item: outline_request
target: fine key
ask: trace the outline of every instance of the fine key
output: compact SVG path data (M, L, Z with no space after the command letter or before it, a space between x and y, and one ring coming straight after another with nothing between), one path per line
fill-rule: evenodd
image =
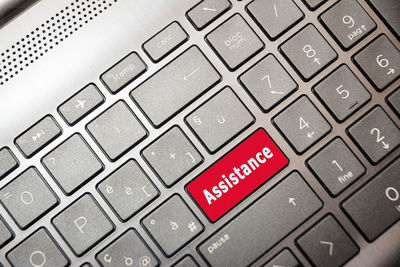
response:
M381 15L389 28L392 29L395 34L397 34L397 37L400 38L400 21L399 17L400 11L400 1L396 0L368 0L371 4L377 11L379 15Z
M399 117L400 115L400 88L397 88L387 99L388 103L391 105L392 109L396 112Z
M303 266L292 253L289 249L286 248L277 255L272 259L266 263L263 267L301 267Z
M231 3L227 0L203 0L187 12L186 15L188 18L196 28L197 30L201 30L214 21L222 15L232 7Z
M12 152L9 148L5 147L4 147L0 149L0 179L4 177L14 170L20 165Z
M12 239L13 239L14 235L10 228L9 227L5 222L1 216L0 217L0 248L1 248L6 244Z
M174 263L173 267L199 267L199 266L195 260L190 256L185 256L185 257L175 264Z
M315 10L317 8L325 2L328 0L303 0L306 4L311 10Z

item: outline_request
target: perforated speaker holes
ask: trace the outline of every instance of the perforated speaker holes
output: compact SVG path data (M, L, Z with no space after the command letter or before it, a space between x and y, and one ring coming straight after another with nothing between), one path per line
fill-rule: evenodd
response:
M106 10L119 0L73 0L70 4L27 34L18 41L5 50L0 53L0 85L3 85L38 59L63 41Z

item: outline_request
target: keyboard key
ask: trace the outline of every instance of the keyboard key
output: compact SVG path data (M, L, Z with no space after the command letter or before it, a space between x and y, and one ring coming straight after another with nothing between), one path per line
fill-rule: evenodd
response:
M4 221L4 220L1 216L0 219L0 248L7 244L12 238L13 240L14 235L10 228L9 227Z
M21 150L25 157L31 157L45 146L61 135L62 131L60 127L51 115L48 115L36 123L26 131L15 139L15 143L17 147Z
M231 3L227 0L203 0L187 12L186 15L191 22L197 30L201 30L221 16L232 7Z
M400 11L400 2L397 0L368 0L383 19L386 23L389 28L396 34L399 39L400 37L400 21L399 17Z
M268 37L270 39L274 40L303 18L304 14L292 0L255 0L247 5L247 10L251 16L256 22Z
M197 47L193 46L178 57L131 92L131 96L138 105L153 124L154 126L159 127L193 101L200 95L204 93L221 80L221 76Z
M379 162L397 147L400 143L400 130L389 117L381 107L377 106L371 110L367 114L347 130L358 146L364 151L370 161L375 164Z
M94 84L89 84L81 90L76 94L70 98L64 103L57 108L60 114L69 125L73 125L83 118L99 106L105 101L104 97L99 90Z
M187 191L211 221L214 222L217 220L266 181L286 166L289 163L287 159L273 141L263 129L259 129L239 145L201 174L186 187Z
M93 266L89 263L84 263L84 264L79 267L91 267Z
M342 204L344 210L357 226L369 241L373 241L381 234L400 219L400 200L399 196L400 188L400 181L399 177L400 169L400 158L397 159L376 176L368 183L348 199Z
M1 203L13 218L20 228L25 229L40 217L46 213L58 204L58 200L35 167L31 167L18 176L0 190L0 199Z
M396 112L399 117L400 115L400 88L399 88L391 94L387 99L389 104L391 105L392 109Z
M167 256L171 256L181 248L197 236L203 231L204 227L184 202L178 195L174 195L141 221L148 232L149 232L152 237L160 246Z
M147 137L148 133L142 124L125 102L121 100L114 104L87 125L87 129L97 143L106 155L111 161L115 161L142 140Z
M327 1L328 0L303 0L306 4L311 10L314 10Z
M103 170L103 166L101 161L97 157L80 134L74 134L42 159L42 163L64 192L68 195L70 195L74 192L81 186L93 178Z
M110 91L110 92L114 94L118 92L131 82L141 75L147 70L147 66L140 57L137 53L133 52L128 55L121 60L104 73L100 77L102 81Z
M169 187L182 178L202 163L203 159L201 155L180 128L175 126L142 151L143 156L147 162L153 169L165 184Z
M98 189L106 200L117 214L122 221L126 221L141 209L157 197L159 196L159 193L155 186L153 185L148 177L140 167L137 162L133 160L130 160L114 172L98 185Z
M264 46L264 44L243 18L239 14L235 14L227 20L221 25L206 36L206 39L214 50L230 70L234 70L243 64L261 50Z
M7 258L13 266L31 266L36 267L41 266L45 267L58 266L69 266L69 260L60 249L57 243L53 239L45 228L41 228L35 232L7 254Z
M150 250L139 235L136 230L130 229L123 234L114 241L104 249L96 255L96 258L102 266L125 267L127 266L150 267L160 266L158 260L155 256Z
M158 62L185 42L189 39L187 33L183 29L178 22L173 22L167 26L146 42L143 45L143 49L148 55L153 62Z
M185 256L185 257L175 264L174 263L173 267L199 267L199 266L195 260L190 256Z
M337 54L316 28L313 25L309 24L306 26L287 41L280 46L280 50L289 61L290 61L305 80L309 80L337 58Z
M341 266L355 256L359 251L358 247L334 218L332 215L328 215L315 225L296 241L301 249L313 263L316 266L332 267Z
M302 266L297 259L288 248L287 250L287 248L282 251L276 256L264 265L262 266L265 267L279 267L277 266L286 267L300 267Z
M376 24L368 14L356 0L341 0L321 15L320 18L322 22L327 28L333 36L344 49L347 50L352 47L376 28Z
M110 220L105 214L104 212L90 194L85 194L51 220L56 229L77 256L81 256L103 239L114 230L114 226Z
M322 102L333 114L336 120L343 122L371 99L371 95L350 69L346 65L342 65L334 71L327 77L319 83L313 88L316 95L320 98Z
M17 160L12 152L9 148L5 147L4 147L0 149L0 179L5 177L19 166L19 164Z
M310 159L306 162L314 173L322 182L327 188L332 195L336 196L366 172L365 168L348 147L340 138L336 138Z
M272 189L261 197L246 210L219 230L201 245L198 249L211 266L247 266L262 255L316 212L322 207L322 203L297 172L294 172Z
M354 60L359 67L364 73L368 79L370 79L375 86L378 91L382 91L393 82L399 78L400 74L400 52L393 44L385 35L381 35L360 52L354 56Z
M307 97L303 95L283 111L276 116L273 121L279 129L298 153L302 153L322 138L331 131L332 127L325 119L318 110Z
M298 85L296 83L282 66L272 54L271 54L260 61L239 77L240 81L249 92L265 113L271 110L271 109L297 89Z

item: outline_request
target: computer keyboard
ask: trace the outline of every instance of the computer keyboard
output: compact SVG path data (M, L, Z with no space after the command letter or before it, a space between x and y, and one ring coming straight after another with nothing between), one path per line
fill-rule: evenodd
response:
M151 38L141 41L142 45L103 69L96 81L89 81L61 103L54 113L45 114L14 139L14 145L0 148L0 202L7 214L0 215L0 266L165 266L262 266L277 267L358 265L352 261L389 229L399 226L400 212L400 2L393 0L202 0L174 20L154 31ZM389 267L400 264L399 254L387 261ZM22 241L16 242L21 231L31 231ZM31 159L29 167L22 161ZM137 147L140 153L130 154ZM235 84L225 81L231 77Z

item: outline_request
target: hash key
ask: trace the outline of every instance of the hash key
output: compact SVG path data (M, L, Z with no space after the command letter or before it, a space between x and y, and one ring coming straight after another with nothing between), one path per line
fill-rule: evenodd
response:
M273 119L273 121L279 129L294 147L297 153L303 153L310 147L331 131L331 126L312 103L306 96L302 96L293 103Z
M316 28L313 25L309 24L280 46L280 48L285 57L290 61L305 80L310 80L315 75L337 58L337 54Z
M371 162L375 164L379 162L397 147L400 143L400 130L379 105L371 110L363 117L352 126L349 128L348 132L357 144L366 154Z

